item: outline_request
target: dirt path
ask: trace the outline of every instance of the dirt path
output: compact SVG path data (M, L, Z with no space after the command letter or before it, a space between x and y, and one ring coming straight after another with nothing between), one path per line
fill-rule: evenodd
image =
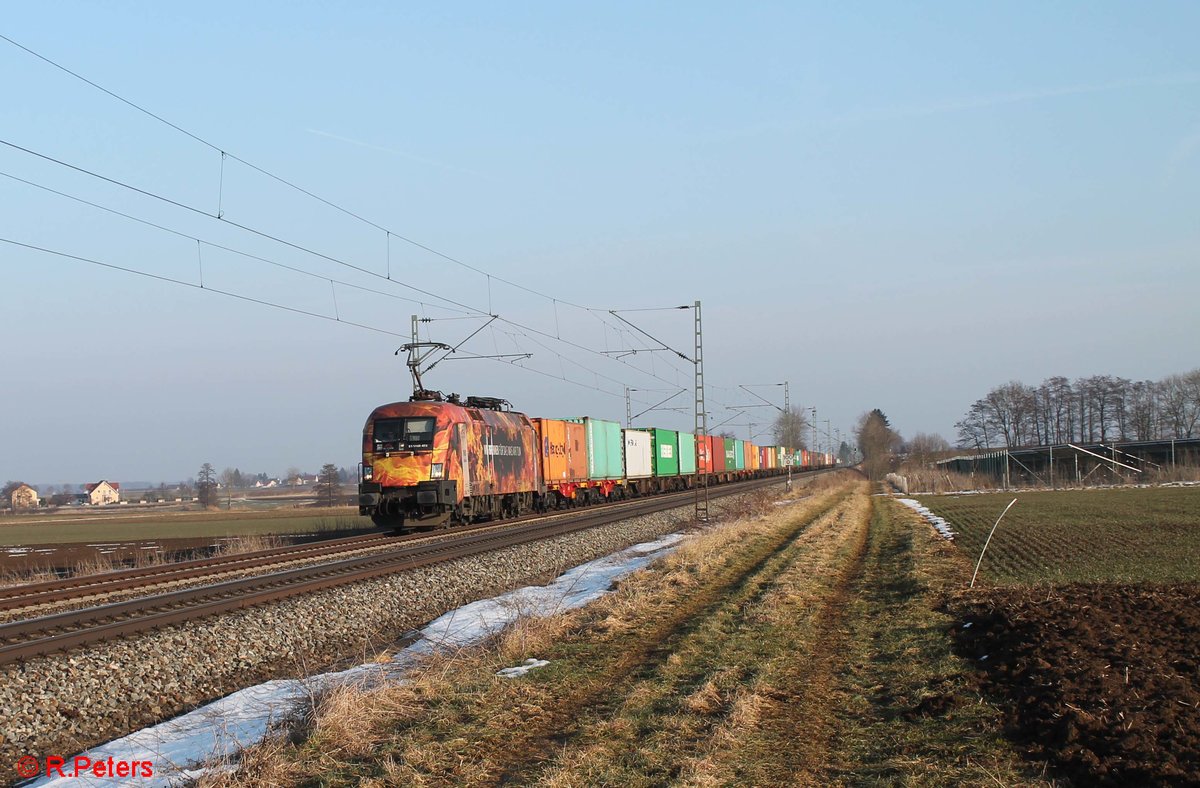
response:
M655 665L644 665L635 682L612 694L602 706L586 710L583 723L555 758L555 764L539 767L536 782L554 785L578 784L597 774L611 784L648 785L679 779L688 782L742 782L770 784L820 761L820 748L798 749L789 716L822 681L819 661L796 655L816 653L836 616L837 597L860 562L866 534L865 499L859 491L841 498L734 582L720 587L714 601L699 615L690 615L679 637L665 644ZM746 757L747 733L756 733L748 752L787 753L786 759Z

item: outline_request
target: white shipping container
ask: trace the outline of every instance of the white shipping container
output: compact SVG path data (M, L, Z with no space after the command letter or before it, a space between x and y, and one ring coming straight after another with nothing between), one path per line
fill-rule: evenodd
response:
M626 479L649 478L652 474L652 442L650 433L638 430L623 430Z

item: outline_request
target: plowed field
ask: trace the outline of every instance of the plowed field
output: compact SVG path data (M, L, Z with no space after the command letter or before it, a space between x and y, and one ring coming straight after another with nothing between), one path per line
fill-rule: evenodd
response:
M1196 652L1200 639L1200 585L1146 586L1095 584L1042 589L996 590L956 611L964 625L955 629L958 652L978 664L986 690L1010 700L1001 706L1006 711L1008 734L1026 747L1029 757L1050 762L1076 785L1200 785L1200 664Z

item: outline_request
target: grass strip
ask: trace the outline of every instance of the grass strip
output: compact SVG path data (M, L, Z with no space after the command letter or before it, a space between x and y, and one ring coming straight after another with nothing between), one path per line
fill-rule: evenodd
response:
M794 749L770 745L762 770L733 769L728 775L715 768L710 754L740 740L738 733L768 725L772 708L787 706L792 700L761 679L779 672L780 666L798 664L797 655L814 647L813 633L819 633L820 602L864 541L866 519L860 515L867 497L862 492L842 500L803 531L781 543L778 549L693 622L669 647L670 657L645 672L611 709L594 709L580 731L557 756L558 763L544 771L537 783L550 786L587 784L659 785L670 781L766 784L794 773L792 758L778 758ZM756 686L766 692L745 693L746 686ZM789 732L782 737L790 743L794 738Z
M818 782L833 785L1051 785L1039 776L1041 769L1021 760L1002 735L1002 714L979 695L970 676L970 667L952 653L949 634L954 622L941 610L944 594L964 586L971 567L962 554L906 509L886 499L875 498L864 570L847 607L842 679L832 706L839 714L825 772Z
M525 619L488 647L432 657L403 684L369 690L343 687L315 700L307 725L290 741L280 739L246 753L240 772L208 779L209 784L259 783L320 785L451 784L551 781L564 753L586 751L593 725L617 709L637 707L637 697L669 675L701 689L710 669L677 669L676 646L718 615L731 595L751 605L761 596L754 577L759 571L771 576L779 552L850 495L849 486L836 485L784 510L765 504L757 516L721 527L684 545L657 568L632 575L612 594L582 610L545 619ZM497 678L494 671L532 656L552 660L549 666L515 681ZM697 642L711 642L720 628L705 633ZM656 781L665 772L649 770Z

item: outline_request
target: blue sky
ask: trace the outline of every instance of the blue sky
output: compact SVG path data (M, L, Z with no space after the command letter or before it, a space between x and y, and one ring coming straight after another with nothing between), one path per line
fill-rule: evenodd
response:
M605 310L703 302L710 410L753 401L737 384L790 381L792 399L847 432L860 412L880 406L900 431L953 433L953 422L995 383L1105 373L1148 379L1197 367L1200 277L1200 7L1193 3L695 4L253 4L51 3L10 8L0 32L235 155L429 248L497 277L488 278L288 189L220 154L0 40L6 99L0 106L0 138L207 212L223 211L224 221L169 205L0 145L0 171L205 240L197 243L0 176L0 237L196 283L203 263L205 285L323 314L339 317L405 335L411 313L455 317L443 300L410 305L396 279L514 322L490 326L462 349L476 353L533 352L524 369L493 361L447 361L429 376L436 389L503 396L530 414L624 417L623 385L634 387L634 413L690 381L690 366L665 354L641 353L614 361L594 352L636 343ZM0 477L43 482L186 478L203 462L267 472L355 461L361 423L373 405L407 397L409 379L393 352L403 339L1 244L0 326L6 339ZM690 312L636 312L627 316L671 346L690 351ZM236 222L371 271L378 277L248 234ZM431 322L433 338L457 344L480 320ZM310 272L310 277L215 249L217 243ZM687 415L664 411L652 421L673 427L691 425ZM505 278L555 300L503 285Z

